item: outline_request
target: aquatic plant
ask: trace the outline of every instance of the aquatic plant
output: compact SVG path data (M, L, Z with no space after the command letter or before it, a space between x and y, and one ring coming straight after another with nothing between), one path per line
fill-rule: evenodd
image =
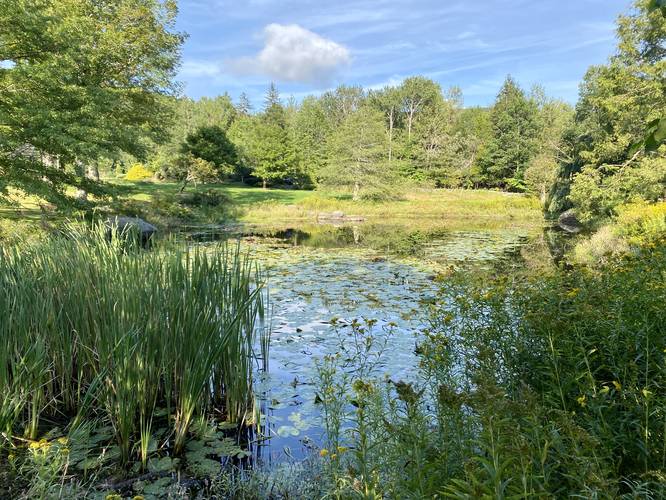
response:
M68 421L73 429L92 419L111 424L122 465L138 457L145 468L151 450L172 446L175 453L182 452L194 419L214 411L237 423L253 408L252 361L257 336L263 337L264 281L262 273L251 258L234 245L192 248L166 244L147 252L115 233L107 240L104 228L82 229L72 226L59 236L33 245L1 247L0 252L0 370L0 425L5 437L0 446L4 446L23 436L34 441L51 421ZM171 426L171 433L156 444L153 430L156 419Z

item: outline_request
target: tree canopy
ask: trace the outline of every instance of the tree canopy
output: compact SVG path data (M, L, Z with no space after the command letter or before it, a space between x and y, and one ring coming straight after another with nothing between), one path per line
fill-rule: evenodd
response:
M166 136L170 108L166 99L177 91L174 79L183 36L174 31L176 8L174 1L139 0L95 1L91 0L0 0L0 13L0 109L0 193L7 195L11 186L47 198L66 202L66 186L75 186L99 193L100 187L86 179L84 167L105 158L111 158L124 152L139 157L144 156L150 141L162 141Z

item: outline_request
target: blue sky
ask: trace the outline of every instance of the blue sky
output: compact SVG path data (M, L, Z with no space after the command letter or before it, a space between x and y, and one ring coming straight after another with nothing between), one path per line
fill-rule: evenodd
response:
M462 88L466 106L491 104L505 76L510 73L525 89L539 82L549 95L574 103L577 99L578 85L589 65L604 63L615 50L615 18L630 8L630 0L268 0L179 0L178 29L190 34L183 51L183 64L178 77L186 95L196 98L229 92L235 100L241 92L246 92L255 106L260 106L268 83L275 80L283 97L293 96L299 100L307 94L318 94L341 83L354 84L375 88L398 83L407 76L424 75L438 81L444 89L456 84Z

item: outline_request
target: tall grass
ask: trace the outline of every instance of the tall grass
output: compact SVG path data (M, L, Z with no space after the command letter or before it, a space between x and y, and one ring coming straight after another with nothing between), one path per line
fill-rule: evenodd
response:
M264 303L263 276L252 260L237 247L224 246L208 249L173 246L144 251L118 233L107 240L102 227L91 230L69 229L60 237L30 246L0 248L0 427L7 442L20 435L35 440L47 423L66 420L76 425L87 419L100 419L111 423L123 464L137 457L145 465L149 451L157 446L172 446L176 454L182 451L193 421L216 411L234 423L243 419L246 410L253 408L252 381L253 348L258 335L263 336ZM154 421L166 412L172 433L167 443L152 443Z

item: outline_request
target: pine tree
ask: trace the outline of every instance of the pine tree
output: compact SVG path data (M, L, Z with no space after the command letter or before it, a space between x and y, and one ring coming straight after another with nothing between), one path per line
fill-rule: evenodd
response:
M252 106L248 97L246 93L244 92L240 94L238 102L236 106L237 112L241 115L246 116L250 114L252 110Z
M509 75L503 84L491 113L492 137L484 152L484 157L479 160L485 180L488 185L521 191L525 190L524 179L524 173L536 151L536 141L538 134L538 109L535 103L527 97L523 91Z

